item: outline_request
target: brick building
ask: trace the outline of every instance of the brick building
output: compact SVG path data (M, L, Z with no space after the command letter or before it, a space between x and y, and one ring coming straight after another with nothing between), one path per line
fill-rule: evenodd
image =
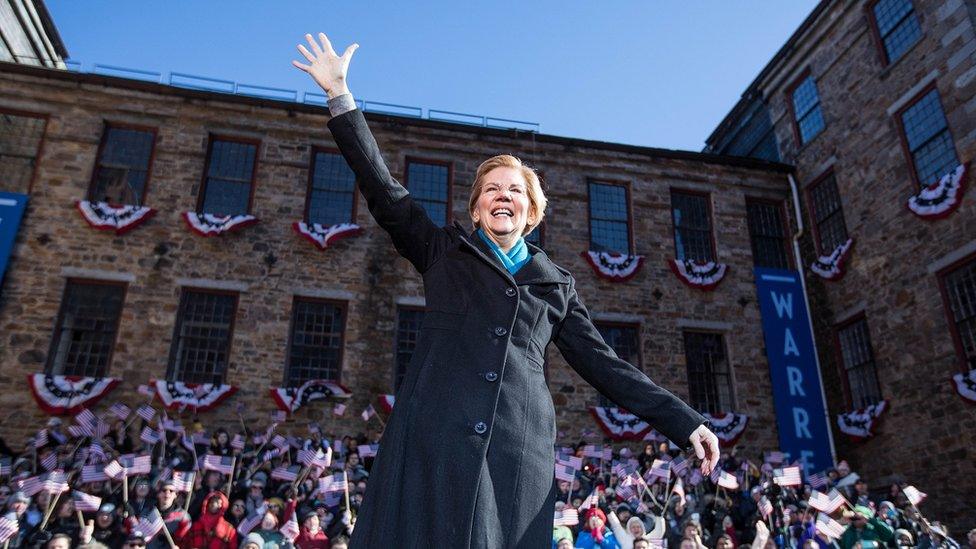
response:
M844 278L835 282L808 275L822 369L830 411L836 414L886 399L890 406L873 439L855 444L838 437L838 455L848 457L876 490L893 481L904 478L935 497L933 515L968 528L976 511L972 496L976 474L976 408L956 394L949 378L976 369L976 200L971 190L952 214L937 220L920 219L906 208L908 198L955 167L972 161L976 152L976 2L969 0L875 0L854 2L822 1L746 90L739 102L708 139L705 151L769 159L794 164L808 232L803 252L806 265L850 237L855 241Z

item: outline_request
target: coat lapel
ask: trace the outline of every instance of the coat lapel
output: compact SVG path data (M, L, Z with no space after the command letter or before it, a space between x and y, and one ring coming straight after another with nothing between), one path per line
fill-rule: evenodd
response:
M531 259L519 269L513 277L507 270L488 245L477 235L476 230L466 234L464 228L458 221L454 219L454 226L461 230L461 240L508 280L520 285L533 284L569 283L569 277L557 270L544 252L535 246L527 243Z

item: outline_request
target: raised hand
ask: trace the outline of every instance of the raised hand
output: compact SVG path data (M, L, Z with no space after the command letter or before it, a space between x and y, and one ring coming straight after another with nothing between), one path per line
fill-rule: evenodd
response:
M693 446L697 457L702 460L701 469L702 474L708 476L717 465L719 458L719 446L717 437L705 425L701 425L690 435L689 439Z
M297 68L311 75L314 80L326 93L331 98L349 92L346 82L346 77L350 61L353 54L358 48L358 44L354 43L347 47L341 57L337 55L328 38L323 32L318 34L321 44L315 40L311 34L305 34L306 39L311 47L311 52L304 45L298 44L297 48L310 64L306 64L293 60L292 64Z

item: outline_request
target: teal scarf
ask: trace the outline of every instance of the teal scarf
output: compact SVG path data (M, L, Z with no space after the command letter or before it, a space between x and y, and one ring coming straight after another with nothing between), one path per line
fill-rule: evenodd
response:
M485 241L510 274L514 275L522 266L530 260L530 255L524 240L521 236L507 254L501 250L499 246L487 236L480 227L477 232L481 239Z

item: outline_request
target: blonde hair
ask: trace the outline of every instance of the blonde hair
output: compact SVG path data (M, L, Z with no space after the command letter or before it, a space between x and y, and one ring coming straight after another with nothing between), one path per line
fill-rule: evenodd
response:
M468 207L468 213L472 218L477 202L480 197L484 183L484 177L492 170L499 167L508 167L518 169L526 183L527 187L526 191L530 202L530 213L534 211L534 224L527 224L521 235L523 236L528 234L543 222L548 201L544 193L540 179L534 169L522 163L520 159L511 155L504 154L489 158L478 167L475 180L472 186ZM475 228L479 228L481 223L473 221Z

